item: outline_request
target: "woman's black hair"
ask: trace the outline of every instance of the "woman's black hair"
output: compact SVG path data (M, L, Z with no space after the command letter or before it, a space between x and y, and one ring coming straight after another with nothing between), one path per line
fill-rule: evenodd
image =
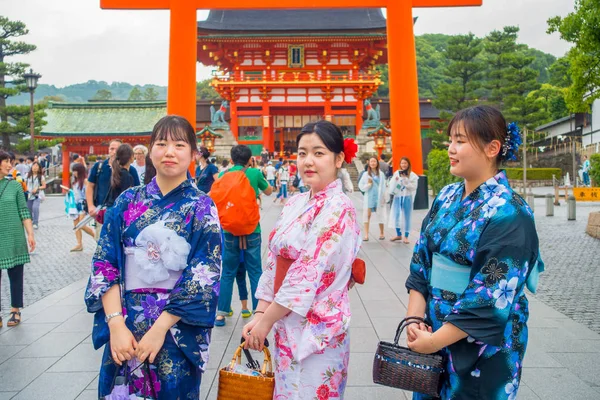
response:
M156 175L156 169L154 166L149 154L147 154L145 159L145 163L146 167L145 166L144 184L147 185Z
M211 164L210 155L211 154L208 149L204 146L201 146L198 151L199 155L204 158L207 162L209 164Z
M4 161L4 160L8 160L11 161L11 155L7 152L0 150L0 163Z
M41 184L41 179L43 175L43 170L39 162L34 161L31 165L29 172L27 174L27 178L31 178L33 175L33 165L37 165L38 167L37 177Z
M111 186L114 188L119 188L121 181L121 168L130 163L133 157L133 151L132 147L128 144L121 144L117 150L113 161L111 165L112 169L111 176Z
M322 142L323 142L327 149L337 155L344 151L344 138L341 130L337 125L325 120L321 120L317 122L312 122L305 125L296 139L296 145L298 146L302 137L307 134L314 134L318 135Z
M196 133L192 125L183 117L175 115L168 115L163 117L155 124L150 140L150 150L156 141L170 139L176 141L183 141L189 144L193 153L198 152Z

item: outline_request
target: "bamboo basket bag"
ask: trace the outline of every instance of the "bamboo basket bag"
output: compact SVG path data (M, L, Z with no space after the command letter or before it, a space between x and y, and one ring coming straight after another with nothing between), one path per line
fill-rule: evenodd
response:
M437 397L442 384L445 371L445 362L443 356L439 354L420 354L398 344L401 333L409 324L425 322L423 318L415 317L410 317L402 320L399 325L395 336L394 343L384 342L379 342L373 365L373 381L378 384Z
M236 350L230 364L219 371L219 382L217 400L272 400L274 391L275 381L274 374L272 368L272 361L270 352L266 346L263 348L264 360L261 372L263 376L251 376L229 371L237 364L241 364L242 353L245 343L242 343Z

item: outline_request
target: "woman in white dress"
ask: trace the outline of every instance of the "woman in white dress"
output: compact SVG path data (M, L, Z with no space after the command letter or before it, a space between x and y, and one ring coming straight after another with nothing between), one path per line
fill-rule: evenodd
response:
M418 186L418 175L412 172L410 160L406 157L402 157L400 164L400 169L394 173L388 185L388 191L389 195L393 195L393 199L388 226L396 231L396 236L391 239L392 242L401 240L406 244L410 243L409 238L411 223L411 213L413 206L414 196ZM404 231L404 238L402 234Z
M359 188L363 193L363 219L365 231L363 241L369 241L369 225L372 214L376 214L380 230L380 240L385 240L384 229L384 225L387 219L386 190L386 185L385 174L379 168L379 161L374 157L369 159L367 171L362 176L359 182Z

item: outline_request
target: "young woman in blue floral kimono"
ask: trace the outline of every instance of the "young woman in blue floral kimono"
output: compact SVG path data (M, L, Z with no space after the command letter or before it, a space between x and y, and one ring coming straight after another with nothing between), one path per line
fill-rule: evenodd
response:
M177 116L165 116L155 126L150 141L150 154L157 171L156 177L146 185L129 189L121 194L114 205L107 213L98 246L93 258L91 276L85 295L88 311L96 314L92 339L96 349L105 345L99 380L99 398L110 393L115 375L134 370L129 381L130 393L140 396L156 394L158 399L198 399L201 376L207 363L211 329L215 319L221 263L221 230L216 209L211 199L195 187L187 177L187 169L197 149L194 129L185 119ZM143 368L134 369L147 359L151 364L149 377Z
M512 123L508 128L501 113L492 107L476 106L458 112L449 125L450 146L448 150L451 174L463 178L462 182L447 186L440 192L422 225L421 233L414 252L406 285L409 292L408 316L429 317L431 328L424 324L412 324L407 329L407 344L413 351L428 354L440 351L447 357L446 372L440 395L442 399L481 400L516 399L527 342L528 301L525 294L526 283L539 258L538 240L532 211L523 199L510 188L505 172L498 169L501 161L514 158L520 143L518 128ZM426 399L430 397L415 393L413 399Z

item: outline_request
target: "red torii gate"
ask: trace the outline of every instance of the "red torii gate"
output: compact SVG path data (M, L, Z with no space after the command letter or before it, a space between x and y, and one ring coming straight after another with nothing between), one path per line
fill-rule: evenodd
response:
M412 10L413 7L441 7L480 6L483 0L260 0L251 2L247 0L222 0L210 2L206 0L99 0L102 9L163 9L170 10L170 38L167 113L185 116L195 127L196 115L197 9L213 8L224 9L291 9L314 8L349 8L370 7L387 9L387 24L391 114L390 118L394 125L392 137L392 146L394 169L398 168L400 157L406 156L411 159L413 171L421 175L423 171L416 57Z

